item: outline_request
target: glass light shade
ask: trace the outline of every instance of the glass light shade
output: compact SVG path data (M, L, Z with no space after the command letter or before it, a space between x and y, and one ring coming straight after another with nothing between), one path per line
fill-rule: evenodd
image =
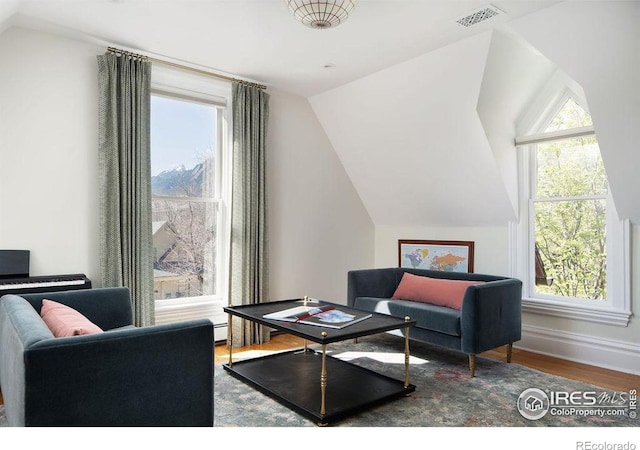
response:
M295 17L306 26L317 29L325 29L335 27L344 22L355 7L358 0L284 0Z

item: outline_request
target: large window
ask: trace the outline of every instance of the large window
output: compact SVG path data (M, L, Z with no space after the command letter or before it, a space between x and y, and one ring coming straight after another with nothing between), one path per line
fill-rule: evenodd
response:
M535 241L536 270L535 294L542 296L551 296L574 299L603 300L607 299L606 278L606 225L608 182L595 135L550 141L538 144L532 149L535 176L532 181L534 185L530 203L532 220L532 231ZM592 125L590 117L570 96L543 132L547 133L562 130L570 130Z
M209 78L155 67L152 77L151 117L151 168L154 262L154 295L156 302L156 322L161 323L198 318L208 318L214 321L216 340L226 338L226 316L221 308L227 304L229 228L230 158L229 143L229 120L230 86Z
M625 326L630 316L628 284L628 224L619 221L610 194L605 168L591 118L587 110L570 90L566 90L545 108L532 134L517 139L521 154L521 216L513 242L514 274L523 280L523 310L539 313Z
M152 194L154 261L154 294L155 300L216 295L218 267L216 240L218 199L216 195L215 159L217 108L213 105L163 96L153 95L151 101L151 142Z

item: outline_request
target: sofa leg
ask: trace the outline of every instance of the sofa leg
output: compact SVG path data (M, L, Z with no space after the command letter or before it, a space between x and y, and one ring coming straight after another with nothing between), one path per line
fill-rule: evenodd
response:
M469 365L471 376L471 377L475 377L476 359L476 355L474 354L469 354Z
M507 346L507 363L511 363L512 358L513 344L514 343L509 343Z

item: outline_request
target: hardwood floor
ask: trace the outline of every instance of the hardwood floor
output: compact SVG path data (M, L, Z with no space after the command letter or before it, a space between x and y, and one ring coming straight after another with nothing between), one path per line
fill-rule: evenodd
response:
M512 362L544 372L583 382L615 391L628 391L632 389L640 389L640 376L615 371L547 356L518 349L513 349ZM273 336L270 342L263 344L258 344L234 350L234 353L250 350L275 351L301 347L303 343L302 339L286 334L278 334ZM215 348L215 362L228 362L228 350L225 344L217 344ZM506 349L500 348L479 355L484 357L506 361Z
M585 364L564 360L549 356L517 349L513 349L512 362L547 373L583 382L604 388L616 391L624 391L628 392L631 389L640 389L640 376L611 370ZM506 351L493 350L480 355L490 358L499 359L506 361Z
M610 370L584 364L564 360L548 356L517 349L513 349L512 363L518 364L548 373L583 382L615 391L628 391L632 389L640 390L640 376ZM235 350L234 353L251 350L277 351L300 347L304 344L302 339L286 334L279 334L272 337L270 342L263 344L258 344ZM214 358L217 363L228 361L228 350L225 344L216 344L214 354ZM483 353L480 356L496 359L505 360L505 349L499 349ZM0 404L3 404L2 394L0 391Z

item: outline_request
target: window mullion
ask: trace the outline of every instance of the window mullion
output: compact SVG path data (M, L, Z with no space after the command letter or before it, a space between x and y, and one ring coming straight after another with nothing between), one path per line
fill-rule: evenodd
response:
M577 201L603 200L607 200L607 195L593 195L591 196L580 196L558 197L533 197L530 199L534 202L547 202L552 203L556 202Z

